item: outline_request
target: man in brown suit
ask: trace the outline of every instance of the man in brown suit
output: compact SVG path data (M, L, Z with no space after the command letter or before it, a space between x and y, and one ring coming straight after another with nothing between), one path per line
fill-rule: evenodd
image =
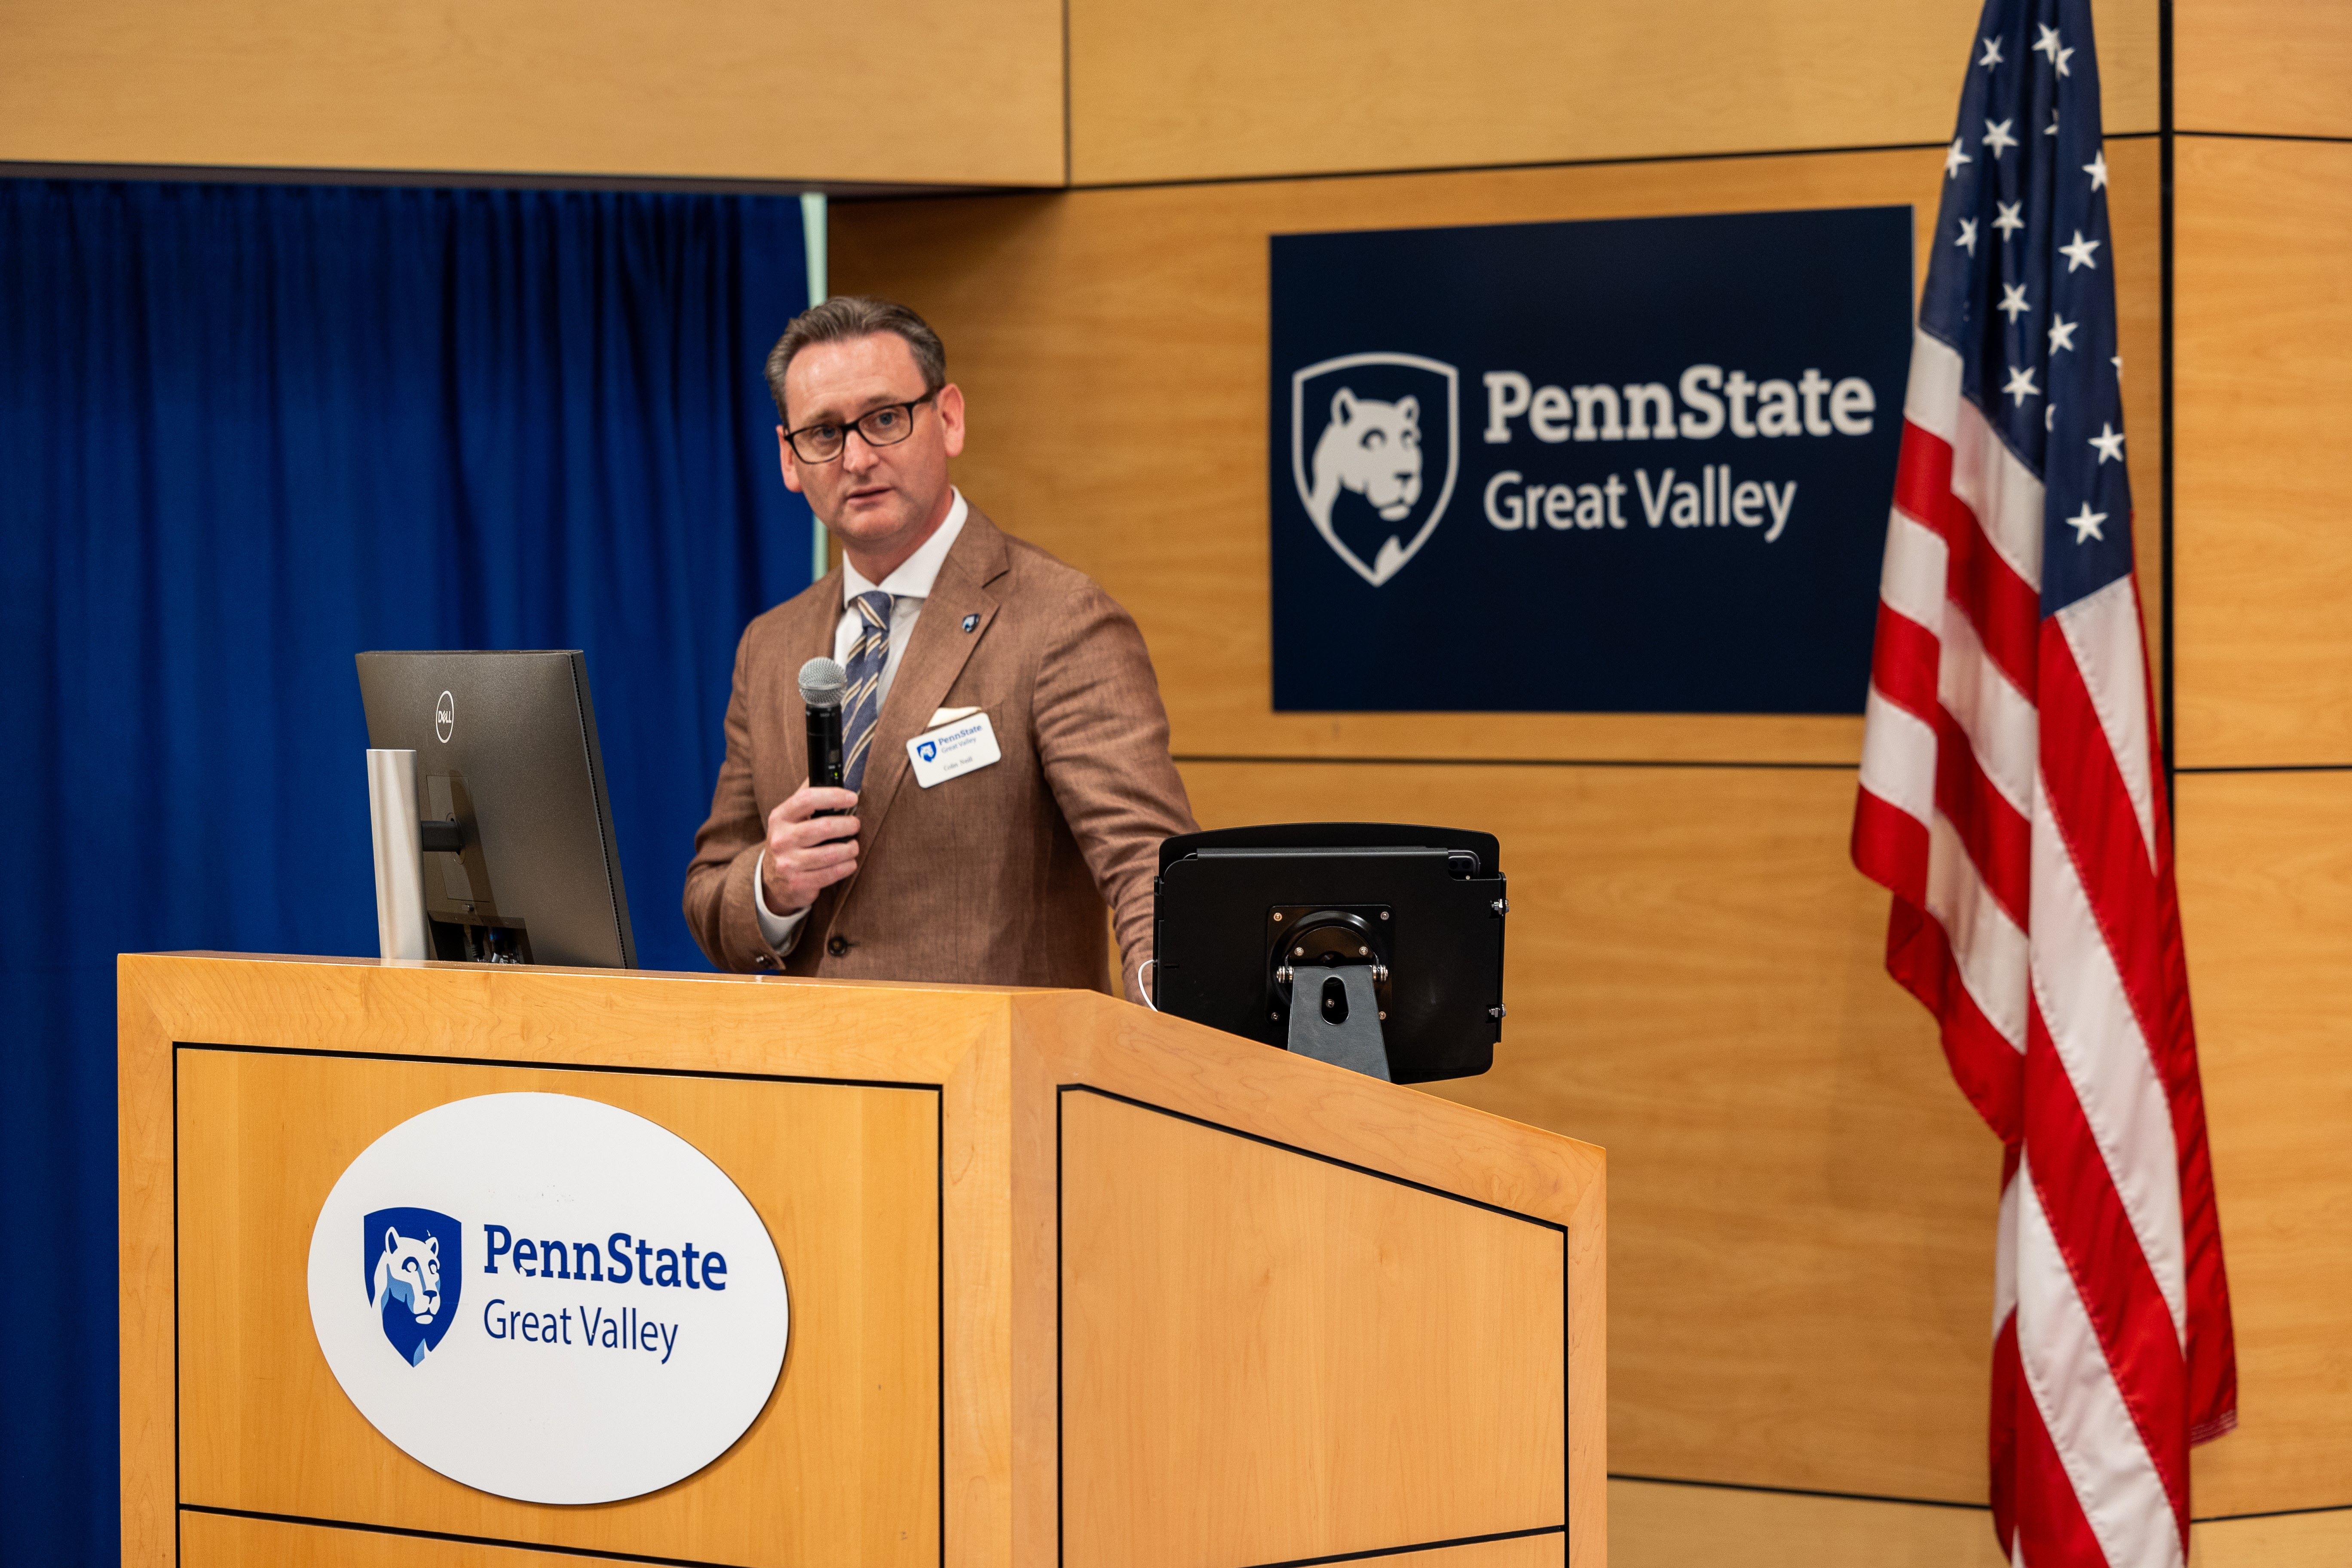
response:
M964 406L936 335L911 310L845 296L797 317L768 361L784 480L842 542L844 563L799 595L753 620L740 643L726 723L727 752L686 879L684 912L703 950L720 969L832 976L1105 988L1109 972L1103 908L1110 906L1129 995L1151 952L1152 881L1160 838L1195 827L1169 751L1167 717L1135 622L1093 580L999 529L950 485L947 464L964 446ZM845 665L845 789L810 788L800 668L819 654ZM985 715L1002 760L921 785L908 743L975 713Z

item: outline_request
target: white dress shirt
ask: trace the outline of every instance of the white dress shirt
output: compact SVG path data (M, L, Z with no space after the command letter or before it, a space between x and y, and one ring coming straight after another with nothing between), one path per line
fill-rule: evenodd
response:
M867 581L844 554L843 563L843 611L836 624L833 658L845 666L865 626L853 603L860 595L878 589L892 595L889 645L877 689L877 723L914 627L946 559L968 516L968 505L959 490L953 490L950 511L933 534L879 584ZM763 939L780 954L788 954L795 945L808 910L780 915L772 911L764 896L764 850L755 870L755 910Z

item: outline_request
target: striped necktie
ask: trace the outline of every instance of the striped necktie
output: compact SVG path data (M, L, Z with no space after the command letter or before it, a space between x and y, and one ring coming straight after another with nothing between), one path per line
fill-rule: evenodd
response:
M878 589L856 595L851 602L862 623L860 634L851 648L846 666L847 687L844 700L844 786L855 792L860 788L876 722L882 701L881 683L889 650L893 596Z

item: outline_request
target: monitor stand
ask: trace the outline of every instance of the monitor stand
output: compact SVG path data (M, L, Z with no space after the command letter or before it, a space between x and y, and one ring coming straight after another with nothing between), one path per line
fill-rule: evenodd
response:
M1349 963L1328 969L1301 969L1297 973L1289 1013L1287 1044L1288 1051L1392 1082L1370 968Z

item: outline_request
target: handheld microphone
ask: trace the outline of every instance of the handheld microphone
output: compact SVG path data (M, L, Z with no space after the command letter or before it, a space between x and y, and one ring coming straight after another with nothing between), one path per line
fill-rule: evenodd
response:
M842 701L848 685L845 671L836 660L820 656L808 660L799 674L799 685L806 708L806 731L810 784L819 787L844 787L844 739ZM842 815L838 810L818 812L814 815Z

